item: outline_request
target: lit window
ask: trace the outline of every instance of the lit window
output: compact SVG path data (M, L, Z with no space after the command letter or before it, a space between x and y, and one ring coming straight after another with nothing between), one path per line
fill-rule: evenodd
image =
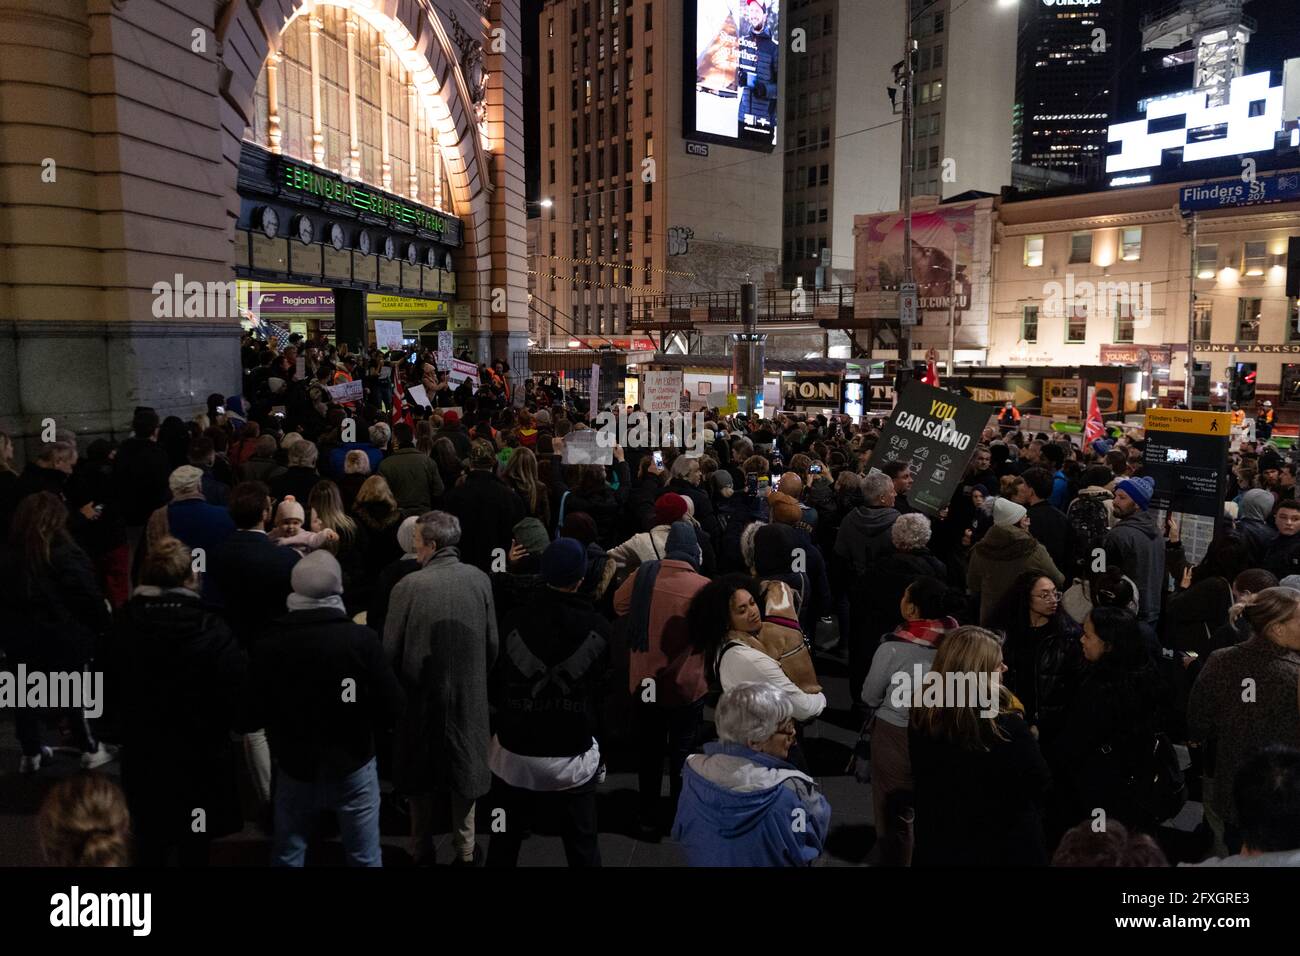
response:
M1115 337L1115 343L1134 343L1134 318L1131 304L1125 303L1117 303Z
M1198 300L1194 302L1193 336L1195 343L1210 343L1211 337L1212 303L1208 300Z
M1028 236L1025 238L1024 255L1024 264L1029 267L1040 267L1043 263L1043 246L1044 240L1042 235Z
M1122 230L1121 253L1121 260L1126 261L1135 261L1140 259L1141 251L1142 227L1135 227Z
M1267 243L1262 241L1245 242L1244 257L1244 272L1246 276L1260 276L1264 274L1267 257Z
M1197 245L1196 263L1197 279L1214 279L1217 262L1217 244Z

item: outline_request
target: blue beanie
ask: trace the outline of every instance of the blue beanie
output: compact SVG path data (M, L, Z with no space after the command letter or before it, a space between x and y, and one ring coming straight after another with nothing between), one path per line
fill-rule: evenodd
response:
M568 588L580 582L585 576L587 569L586 548L576 539L560 537L548 544L540 557L541 574L546 584L559 588Z
M1136 502L1140 509L1144 511L1148 509L1155 487L1154 480L1146 475L1122 480L1116 486L1116 491L1123 491Z
M1099 455L1103 457L1109 453L1113 447L1113 443L1105 439L1097 439L1092 442L1091 448Z

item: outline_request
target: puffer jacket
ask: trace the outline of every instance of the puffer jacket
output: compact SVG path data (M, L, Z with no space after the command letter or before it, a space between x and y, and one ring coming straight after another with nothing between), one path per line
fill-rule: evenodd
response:
M1053 580L1058 589L1064 582L1064 578L1043 545L1024 529L1014 526L994 526L972 548L967 574L967 591L979 597L979 619L981 626L988 626L991 618L1006 594L1020 575L1027 571L1038 571Z
M1044 742L1053 738L1063 727L1065 716L1072 702L1085 663L1080 642L1082 628L1063 610L1058 610L1052 622L1054 627L1046 637L1041 638L1032 652L1024 643L1031 639L1022 630L1009 633L1004 650L1004 659L1008 667L1005 677L1006 684L1026 706L1026 722L1039 728L1039 740ZM1021 673L1019 665L1026 657L1033 661L1032 673Z

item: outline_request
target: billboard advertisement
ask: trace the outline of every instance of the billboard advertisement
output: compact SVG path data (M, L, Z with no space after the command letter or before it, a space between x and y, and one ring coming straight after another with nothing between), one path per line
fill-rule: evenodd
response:
M770 152L777 142L781 40L779 32L780 0L684 0L686 77L683 132L686 138Z
M939 207L912 213L911 264L917 288L917 324L913 329L914 347L946 347L949 339L949 308L955 304L955 348L987 348L990 342L986 308L972 307L972 278L974 274L976 218L975 206ZM897 290L904 274L903 245L904 222L900 212L855 217L856 235L855 262L858 286L860 292Z

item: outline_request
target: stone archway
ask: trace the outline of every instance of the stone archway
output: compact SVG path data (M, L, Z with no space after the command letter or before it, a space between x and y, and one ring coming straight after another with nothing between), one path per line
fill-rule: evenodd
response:
M489 158L480 141L471 93L453 40L442 20L446 16L428 0L320 0L327 4L349 7L378 28L420 82L435 90L444 109L434 113L452 192L452 210L464 223L464 246L457 259L458 298L472 301L476 315L486 314L490 295L479 278L491 274L492 189ZM214 30L221 45L219 50L223 151L225 157L227 232L232 242L231 269L234 265L233 242L240 201L236 186L240 144L253 125L254 93L260 72L290 22L313 6L313 0L266 0L256 5L247 0L232 0L220 13Z

